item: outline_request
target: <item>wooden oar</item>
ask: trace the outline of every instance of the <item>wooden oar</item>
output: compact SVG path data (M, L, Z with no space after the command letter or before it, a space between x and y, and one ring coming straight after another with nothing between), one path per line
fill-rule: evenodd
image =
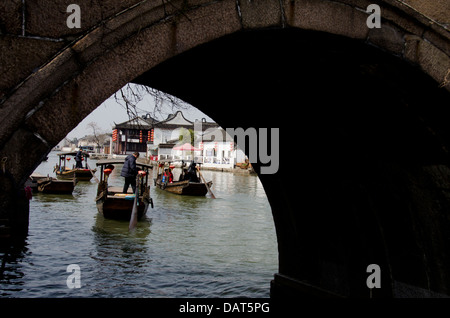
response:
M139 176L137 176L136 189L134 201L129 226L129 230L130 232L134 230L137 224L138 205L139 203L139 186L140 188Z
M86 166L90 171L92 175L98 184L99 182L100 184L100 182L93 172L90 168L88 164L87 163L86 161Z
M199 166L198 169L197 169L202 180L207 188L208 192L211 194L211 198L215 199L216 198L212 192L210 188L202 175L200 171L200 170Z

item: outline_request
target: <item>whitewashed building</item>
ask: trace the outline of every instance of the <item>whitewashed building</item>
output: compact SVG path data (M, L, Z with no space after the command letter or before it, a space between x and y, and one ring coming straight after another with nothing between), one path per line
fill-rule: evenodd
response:
M187 120L181 111L177 111L175 114L171 114L165 120L153 123L153 139L151 142L147 142L147 157L153 160L174 159L180 159L178 153L172 149L173 147L179 144L179 137L183 130L187 131L190 129L194 130L194 122ZM219 126L215 123L207 123L205 120L205 127Z
M229 168L231 169L235 167L237 163L245 161L246 157L244 152L236 146L236 144L231 136L227 134L225 130L220 127L211 129L210 128L204 132L199 143L199 148L202 150L201 159L205 167L224 168Z
M180 110L175 113L168 116L166 120L156 122L152 118L153 136L152 141L147 141L147 158L154 160L193 160L204 164L204 167L227 168L234 168L237 163L244 162L246 157L243 151L237 148L232 138L216 123L212 122L208 122L204 119L193 122L185 118ZM183 145L192 141L189 130L195 132L194 139L194 150L190 151L176 149ZM180 140L180 134L184 134L184 139Z

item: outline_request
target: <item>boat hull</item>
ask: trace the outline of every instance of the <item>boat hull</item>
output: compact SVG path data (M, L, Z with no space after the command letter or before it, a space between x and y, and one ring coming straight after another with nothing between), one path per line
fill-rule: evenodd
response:
M110 219L119 220L123 220L130 221L134 200L129 200L113 198L107 198L103 201L97 202L97 208L100 214L102 214L105 218ZM139 200L138 213L138 220L142 219L146 214L148 209L149 203L141 199Z
M72 194L73 191L75 186L75 182L71 181L68 181L58 180L54 178L47 178L37 182L37 188L39 192L50 194Z
M97 161L96 165L100 168L100 176L97 188L97 195L95 201L99 213L103 215L105 219L125 220L130 222L130 228L133 227L130 221L133 209L135 197L132 191L129 187L127 193L123 193L123 187L108 186L108 179L111 172L115 169L114 164L124 164L125 159L107 159ZM147 212L149 205L153 208L153 200L150 196L150 188L148 185L148 171L153 168L153 166L142 162L136 162L139 172L137 176L136 184L139 193L137 211L137 219L139 220L144 218Z
M156 183L156 185L159 189L176 194L182 195L197 196L204 196L207 194L208 190L205 184L199 182L181 181L170 183L164 184L159 179ZM213 181L209 181L207 186L211 187Z
M134 196L130 191L126 194L122 194L118 187L109 187L107 192L103 190L103 184L99 184L98 195L96 201L96 205L99 213L108 219L123 220L130 220L134 202ZM138 220L142 219L146 215L149 205L152 205L152 199L150 198L149 189L148 189L139 197L138 214Z
M58 179L65 180L71 180L75 178L79 181L89 181L92 179L93 175L89 169L85 169L77 168L79 169L75 169L63 171L56 171L56 175ZM94 173L97 171L95 169L91 171Z

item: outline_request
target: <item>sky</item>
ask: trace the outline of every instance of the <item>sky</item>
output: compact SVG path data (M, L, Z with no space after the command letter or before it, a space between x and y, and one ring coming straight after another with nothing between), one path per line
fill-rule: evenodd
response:
M114 97L112 96L104 102L81 122L78 125L78 126L69 133L66 138L70 140L74 138L80 138L93 133L91 128L87 127L89 123L94 122L100 127L101 131L100 133L112 133L112 127L117 123L121 123L129 120L125 107L115 101ZM182 109L183 114L185 118L191 121L198 119L204 118L208 121L212 122L213 120L193 106L187 104L190 108L186 110ZM139 115L145 115L147 112L152 113L154 108L153 96L147 95L137 106L139 111ZM177 110L172 111L171 107L166 105L163 109L162 113L163 119L159 114L155 118L161 120L167 118L168 115L176 111Z

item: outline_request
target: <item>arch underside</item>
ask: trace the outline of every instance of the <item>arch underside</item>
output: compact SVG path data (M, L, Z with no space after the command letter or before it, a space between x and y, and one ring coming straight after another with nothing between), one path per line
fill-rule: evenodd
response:
M11 173L19 185L34 170L41 158L99 104L128 82L140 83L171 93L200 109L224 127L280 128L280 168L276 174L260 176L272 208L278 238L279 270L272 287L274 296L292 293L323 296L334 295L368 297L366 267L374 263L381 266L383 288L372 292L376 296L432 296L450 293L449 248L450 218L448 152L449 129L444 115L450 99L447 87L437 87L445 79L449 47L444 35L416 17L407 22L405 13L392 5L381 30L368 30L365 25L367 14L343 1L337 1L255 2L223 1L196 5L182 13L145 4L107 21L58 54L13 90L3 102L0 115L11 114L0 134L1 155L9 158ZM423 38L433 32L437 45Z
M276 175L260 175L273 210L278 235L280 255L280 272L303 282L302 289L309 293L318 293L312 285L340 295L369 296L365 282L367 265L379 264L383 271L383 294L391 296L434 295L430 290L436 290L447 270L439 265L444 263L446 243L436 250L433 236L447 237L448 188L445 184L448 172L446 145L443 136L447 134L445 119L435 117L445 111L449 93L438 89L432 79L399 59L359 42L325 34L292 29L255 31L235 34L187 52L163 63L133 81L151 86L178 96L206 112L224 127L280 127L280 169ZM432 266L431 258L441 258ZM436 280L432 278L437 272L441 273Z

